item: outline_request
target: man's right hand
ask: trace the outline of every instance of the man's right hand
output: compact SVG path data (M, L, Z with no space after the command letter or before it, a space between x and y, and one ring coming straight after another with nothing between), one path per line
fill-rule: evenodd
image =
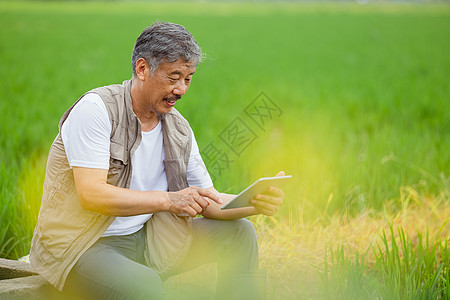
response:
M177 192L168 192L169 204L168 211L180 215L184 215L186 214L192 217L194 217L198 214L205 212L210 203L209 199L219 204L222 204L222 202L217 194L207 189L196 187L189 187L184 189Z

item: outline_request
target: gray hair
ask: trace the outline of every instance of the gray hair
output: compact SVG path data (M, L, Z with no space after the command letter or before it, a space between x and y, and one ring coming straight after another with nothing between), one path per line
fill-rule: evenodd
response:
M157 70L161 63L169 62L174 62L182 58L188 62L192 62L196 65L199 64L204 56L204 54L196 42L193 36L182 26L174 23L156 22L144 30L138 38L133 48L132 61L133 76L136 76L136 63L139 58L144 58L150 66L150 70L152 74Z

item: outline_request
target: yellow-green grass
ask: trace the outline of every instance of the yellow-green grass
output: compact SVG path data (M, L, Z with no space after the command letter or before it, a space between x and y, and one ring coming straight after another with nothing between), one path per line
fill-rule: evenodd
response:
M295 219L291 213L286 219L255 217L251 218L256 227L260 245L261 267L268 272L267 293L268 299L435 299L448 299L450 288L450 265L448 244L450 244L450 208L442 197L432 198L423 197L410 187L402 187L401 209L391 203L387 204L382 212L372 210L354 218L335 215L327 219L318 219L313 222L306 222L302 219ZM214 265L205 265L194 271L169 279L165 284L169 299L176 299L180 297L213 299L215 274ZM441 296L428 298L410 294L420 289L424 281L438 273L437 286L446 287L447 292L435 290ZM422 281L407 281L407 277L420 277ZM389 261L385 255L387 248L392 255ZM397 262L391 259L397 255ZM422 273L416 274L420 268Z
M364 272L374 272L375 266L384 256L378 251L385 253L386 248L392 250L393 236L395 243L400 244L401 229L409 238L411 242L403 243L410 246L411 250L418 251L421 239L426 253L432 256L436 255L438 261L446 266L445 271L448 275L450 263L447 250L446 259L442 256L446 252L440 252L446 243L450 243L450 210L446 198L428 198L418 194L416 190L410 187L402 188L401 208L388 202L383 211L369 211L355 218L351 218L335 215L326 220L322 219L306 223L301 220L296 221L290 218L279 221L267 222L260 217L256 222L261 242L262 262L263 266L270 270L269 274L279 283L273 286L275 298L284 295L290 299L304 298L347 299L356 299L343 297L344 293L336 289L332 290L330 294L324 295L326 286L319 284L318 271L324 275L324 265L326 256L328 272L340 267L330 257L332 249L336 258L338 248L342 247L343 253L352 263L342 270L342 279L329 275L328 285L332 288L339 286L339 282L332 282L332 280L348 280L348 285L340 288L354 289L355 294L371 286L352 286L349 279L352 270L356 269L356 258L364 256L366 265ZM388 284L377 277L376 283L380 289L386 290L390 288ZM393 262L385 262L386 268L399 267ZM397 252L402 259L406 253L405 249L400 248ZM399 276L406 277L411 274L405 271ZM435 272L432 266L428 268L427 273ZM380 297L377 299L395 299L391 297ZM290 291L284 290L285 285L289 287ZM445 284L449 290L450 281ZM374 295L371 300L381 295ZM416 288L421 286L419 281ZM358 299L368 299L363 297Z
M143 28L157 19L185 24L209 56L199 67L189 92L177 106L191 123L202 151L211 142L225 151L234 162L220 174L209 161L207 165L218 189L236 193L259 177L274 175L280 168L295 177L287 187L285 203L274 219L253 218L260 236L262 265L268 269L272 285L269 290L276 297L306 295L321 281L314 268L323 265L324 251L343 243L350 258L357 250L362 254L390 222L396 230L402 213L410 219L400 225L414 240L416 231L426 234L428 220L433 220L433 206L448 215L449 192L450 146L450 55L450 7L446 5L379 5L288 3L144 3L122 2L114 3L0 2L0 256L14 258L27 254L38 211L47 151L56 134L59 117L82 93L97 86L120 82L130 77L130 56L133 43ZM259 137L238 157L218 136L236 117L242 117ZM281 108L282 113L258 129L243 111L262 91ZM404 201L415 192L423 204L413 208ZM445 214L429 229L432 234L444 224ZM376 262L369 250L367 258L370 264ZM422 227L407 227L419 224L421 219Z

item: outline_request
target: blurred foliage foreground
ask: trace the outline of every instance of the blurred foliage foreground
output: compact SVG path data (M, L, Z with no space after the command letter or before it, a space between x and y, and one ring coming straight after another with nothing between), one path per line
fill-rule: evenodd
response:
M27 254L40 203L47 151L56 134L59 117L83 93L98 86L121 82L131 76L129 59L136 36L156 19L184 24L192 33L209 56L198 68L189 92L177 106L193 127L204 159L218 189L227 192L237 193L259 177L272 175L283 169L295 179L285 187L286 203L274 218L252 217L261 241L261 264L269 273L269 298L394 299L445 299L449 294L449 267L448 249L449 233L450 93L450 9L448 5L431 5L263 3L196 3L0 2L0 227L0 257L16 258ZM168 280L169 299L189 295L193 274ZM227 139L228 129L243 125L246 133L239 141ZM192 289L192 295L209 297L215 288L209 283ZM213 270L207 266L196 272L201 277ZM264 116L252 115L258 107Z

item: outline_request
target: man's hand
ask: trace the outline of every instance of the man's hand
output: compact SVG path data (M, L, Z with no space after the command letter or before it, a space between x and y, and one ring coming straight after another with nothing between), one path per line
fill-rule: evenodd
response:
M282 205L284 197L284 192L280 189L276 187L272 186L265 192L261 194L256 195L253 199L250 200L250 204L254 206L256 210L257 214L262 214L267 216L271 216L275 214L278 210L281 205ZM282 171L275 176L285 176L285 173Z
M183 215L187 214L192 217L194 217L198 214L204 213L210 204L209 199L219 204L222 204L222 201L220 200L218 195L210 190L197 187L190 187L177 192L169 192L168 195L170 201L168 211L176 214Z

